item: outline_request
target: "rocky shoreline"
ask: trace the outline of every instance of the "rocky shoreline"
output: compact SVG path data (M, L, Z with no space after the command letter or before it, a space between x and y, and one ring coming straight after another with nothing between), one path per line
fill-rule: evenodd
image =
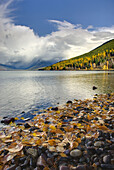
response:
M19 119L19 118L12 119L13 121L8 122L8 126L2 128L0 132L0 170L105 170L109 170L114 169L114 133L113 129L114 121L113 119L114 115L114 93L108 94L95 95L93 99L80 100L68 101L64 107L59 107L51 108L51 107L39 114L36 114L32 120L26 120L26 123L17 123L14 121Z

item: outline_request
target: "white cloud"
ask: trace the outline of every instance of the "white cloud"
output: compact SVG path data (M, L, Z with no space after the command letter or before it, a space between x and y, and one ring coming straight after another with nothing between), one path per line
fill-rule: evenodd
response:
M110 27L94 28L90 25L85 29L84 30L80 24L77 25L69 23L70 22L64 21L50 20L51 24L56 24L57 28L57 31L51 33L43 37L39 37L41 36L35 34L33 30L26 26L17 25L12 21L14 20L8 16L11 12L11 11L8 7L12 2L14 0L10 0L5 3L0 4L0 63L4 63L3 64L7 63L20 61L25 62L30 62L35 58L46 60L52 60L50 59L58 60L65 59L80 55L93 49L100 45L106 41L111 39L114 38L114 26Z

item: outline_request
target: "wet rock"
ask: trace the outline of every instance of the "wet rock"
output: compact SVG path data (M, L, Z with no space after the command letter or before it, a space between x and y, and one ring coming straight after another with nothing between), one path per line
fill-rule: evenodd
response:
M88 157L86 157L86 162L89 163L90 163L90 158Z
M94 161L95 163L99 161L99 159L100 158L96 157L93 159L93 163Z
M76 168L76 170L87 170L87 169L86 165L78 165Z
M113 170L114 169L114 165L108 164L101 164L101 168L104 168L104 170L106 169Z
M17 123L16 122L17 126L20 126L24 124L20 123ZM21 128L20 130L22 130Z
M65 162L65 165L68 161L68 157L61 157L58 162L61 164L61 162Z
M91 141L90 140L87 144L87 146L92 146L93 142Z
M27 157L25 161L22 165L21 163L21 168L23 168L23 169L29 166L29 159Z
M51 108L51 110L56 111L58 111L58 107L55 107Z
M70 153L70 149L69 151L68 149L63 152L67 155L71 154Z
M114 159L111 159L111 164L114 165Z
M94 147L87 147L87 150L88 154L91 154L89 155L94 154L96 153L96 151Z
M25 118L24 121L29 121L30 120L29 116L28 118Z
M28 155L29 153L31 156L35 158L36 156L37 158L37 149L30 148L26 151Z
M29 131L31 132L35 130L36 130L40 129L34 126L30 128Z
M94 120L98 121L98 118L96 117L95 116Z
M41 170L37 167L35 168L33 169L35 170Z
M47 161L49 166L53 166L54 162L54 159L52 158L47 158Z
M105 155L103 158L103 162L106 164L111 163L111 159L110 155Z
M1 119L1 123L3 123L7 125L10 124L10 123L15 121L15 118L7 118L2 120Z
M48 148L50 152L55 152L56 150L57 149L53 146L49 146Z
M22 156L19 160L19 163L23 164L26 159L25 155L23 158Z
M113 137L110 141L114 143L114 139Z
M68 100L70 101L65 102L68 104L72 104L72 101Z
M6 169L9 170L15 170L16 166L17 165L13 165L8 168Z
M104 137L100 137L96 140L103 141L104 139Z
M95 87L94 85L92 89L94 90L97 89L96 85Z
M97 148L96 151L97 154L99 155L103 153L104 151L104 149L102 148Z
M105 142L100 141L98 141L94 143L94 146L96 147L100 147L105 144L103 143Z
M16 170L21 170L21 167L19 166L14 169Z
M61 165L59 166L59 170L69 170L71 169L67 166Z
M36 166L36 159L34 158L30 158L30 166L35 168Z
M85 142L86 138L84 135L81 140Z
M8 116L4 116L3 119L9 118L8 117Z
M82 163L86 161L87 160L83 157L79 159L79 162Z
M47 164L44 158L42 157L44 156L40 156L37 160L37 166L43 166L43 167L47 166Z
M80 150L76 149L75 149L70 152L70 156L75 157L79 157L83 154L82 153Z
M46 121L43 123L47 124L50 124L50 121Z
M30 128L31 126L27 123L25 123L24 126L26 128Z

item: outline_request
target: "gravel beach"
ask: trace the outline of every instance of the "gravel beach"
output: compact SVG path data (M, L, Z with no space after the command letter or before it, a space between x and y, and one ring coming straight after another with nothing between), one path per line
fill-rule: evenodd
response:
M69 101L63 106L55 107L51 107L46 110L44 110L39 114L34 112L34 116L32 120L26 119L24 123L18 121L25 118L20 117L10 118L5 117L1 122L9 125L3 127L0 132L0 170L105 170L109 170L114 169L114 133L113 129L114 121L114 93L110 94L104 94L96 95L91 99Z

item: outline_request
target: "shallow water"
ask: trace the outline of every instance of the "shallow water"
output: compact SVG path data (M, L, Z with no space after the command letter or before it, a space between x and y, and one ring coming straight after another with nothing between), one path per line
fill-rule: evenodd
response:
M97 92L97 94L114 92L114 73L110 71L0 71L0 117L6 116L9 115L15 115L20 113L23 111L27 112L31 112L35 110L46 108L50 106L57 105L57 103L62 104L66 102L68 100L81 99L92 98ZM98 87L97 88L96 90L92 90L93 85L94 86Z

